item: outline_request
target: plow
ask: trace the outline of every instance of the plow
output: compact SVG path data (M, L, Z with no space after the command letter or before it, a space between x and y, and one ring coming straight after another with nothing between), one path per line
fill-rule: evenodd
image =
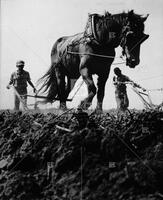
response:
M145 88L145 92L143 88L137 89L139 88L133 87L132 88L132 89L139 97L143 104L146 110L147 109L161 109L163 106L163 102L158 105L155 105L152 101L150 92L153 90L146 90ZM162 89L158 89L161 91L163 91Z
M22 105L24 111L30 110L30 108L28 107L33 106L33 109L36 110L40 107L37 106L40 104L45 104L44 101L40 101L40 99L45 100L47 99L47 97L42 95L38 95L36 92L35 95L28 94L24 95L20 95L18 92L15 87L12 87L15 94L19 99ZM23 98L24 97L26 97L24 96L29 97L34 99L34 103L28 104L26 104ZM76 92L73 97L66 100L67 102L71 102L76 94ZM56 102L54 101L59 101L59 98L57 97L55 98L54 99L52 103Z
M123 84L129 84L134 92L135 93L137 94L139 98L142 102L144 106L145 109L155 109L162 110L163 104L163 102L158 105L156 105L152 102L151 95L150 93L153 92L158 91L162 92L163 90L163 88L150 90L146 89L145 89L141 87L138 88L133 86L131 82L126 82ZM22 97L25 95L19 95L19 94L15 88L13 87L14 92L18 97L20 101L22 104L24 110L29 110L29 107L32 106L33 106L33 109L36 110L39 108L39 104L44 104L43 101L38 101L41 99L47 100L46 99L48 98L45 96L43 96L36 93L35 95L28 94L24 96L26 96L32 98L34 98L34 103L26 105ZM72 102L76 94L79 90L83 83L83 81L79 87L78 87L76 91L72 97L67 99L66 101L68 102ZM53 103L60 100L57 96L52 103Z
M142 102L144 106L145 109L158 109L162 108L163 104L163 102L158 105L157 105L152 102L151 93L151 92L156 91L163 91L163 88L159 89L149 90L151 89L146 89L140 86L139 85L139 89L138 87L134 87L131 82L129 82L125 84L130 84L133 91L137 94L139 98Z

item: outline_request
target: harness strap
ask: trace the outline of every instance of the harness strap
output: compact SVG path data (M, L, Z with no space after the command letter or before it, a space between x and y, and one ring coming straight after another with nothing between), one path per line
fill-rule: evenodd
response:
M135 47L141 43L147 36L146 35L140 39L131 49L130 52L134 49L135 49Z
M68 51L66 52L70 54L83 55L89 55L98 57L109 58L116 58L113 56L108 56L99 54L89 53L81 53ZM117 58L119 58L118 56Z
M91 29L93 37L97 44L100 44L98 40L97 34L95 28L95 15L91 15Z

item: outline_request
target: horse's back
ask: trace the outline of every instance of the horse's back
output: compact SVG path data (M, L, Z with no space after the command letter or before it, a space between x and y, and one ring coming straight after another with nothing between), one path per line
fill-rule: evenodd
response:
M83 33L79 33L71 36L64 36L59 38L54 44L52 48L51 55L52 56L57 53L59 53L61 55L66 51L69 46L71 46L71 47L80 43L80 41L83 37Z
M58 66L63 69L64 67L64 73L70 77L74 78L78 78L80 75L79 71L80 57L79 55L70 54L69 52L74 52L78 53L79 51L79 47L83 38L83 33L78 33L78 34L70 36L64 36L59 38L55 43L52 48L51 55L52 66Z

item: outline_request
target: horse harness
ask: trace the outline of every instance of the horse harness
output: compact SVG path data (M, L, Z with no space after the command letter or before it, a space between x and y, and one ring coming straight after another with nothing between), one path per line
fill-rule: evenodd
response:
M89 14L88 22L87 23L84 33L84 37L85 37L87 41L92 41L97 45L101 45L101 44L98 38L96 29L95 25L96 21L96 18L97 16L102 17L101 15L95 14ZM130 27L129 25L129 21L128 23L126 19L125 25L126 24L122 29L120 34L119 35L117 32L113 32L111 29L109 33L110 38L108 39L115 38L118 40L119 40L119 44L112 47L114 47L114 48L118 46L120 44L121 47L124 48L126 43L126 36L130 33L131 33ZM111 13L108 20L112 21L115 20L111 17ZM119 36L119 38L116 38L116 35L118 34Z
M72 54L77 54L76 52L72 52L70 51L71 47L73 47L80 44L89 44L87 43L98 46L102 46L102 45L98 38L96 29L95 25L96 21L96 17L98 16L102 17L101 15L95 14L89 14L88 21L86 25L85 30L83 33L83 37L80 38L80 40L73 42L67 46L66 52ZM126 39L128 34L132 33L130 29L129 22L125 21L126 25L122 28L119 38L117 38L119 44L112 47L114 48L118 46L120 43L120 45L124 50L127 41ZM112 58L116 58L112 56L99 55L94 55L97 56ZM115 37L116 33L114 32L110 32L113 37ZM137 44L132 48L132 49L136 47ZM111 16L110 19L111 20L113 20ZM108 44L107 44L108 46L110 45Z

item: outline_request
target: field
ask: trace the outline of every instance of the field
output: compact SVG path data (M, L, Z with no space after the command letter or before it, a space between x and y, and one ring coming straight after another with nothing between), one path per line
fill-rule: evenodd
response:
M144 110L140 111L132 110L128 113L118 116L114 110L99 114L72 111L63 113L48 112L13 112L5 110L0 112L0 199L7 200L83 200L146 200L158 200L163 198L163 160L163 114L162 110Z

